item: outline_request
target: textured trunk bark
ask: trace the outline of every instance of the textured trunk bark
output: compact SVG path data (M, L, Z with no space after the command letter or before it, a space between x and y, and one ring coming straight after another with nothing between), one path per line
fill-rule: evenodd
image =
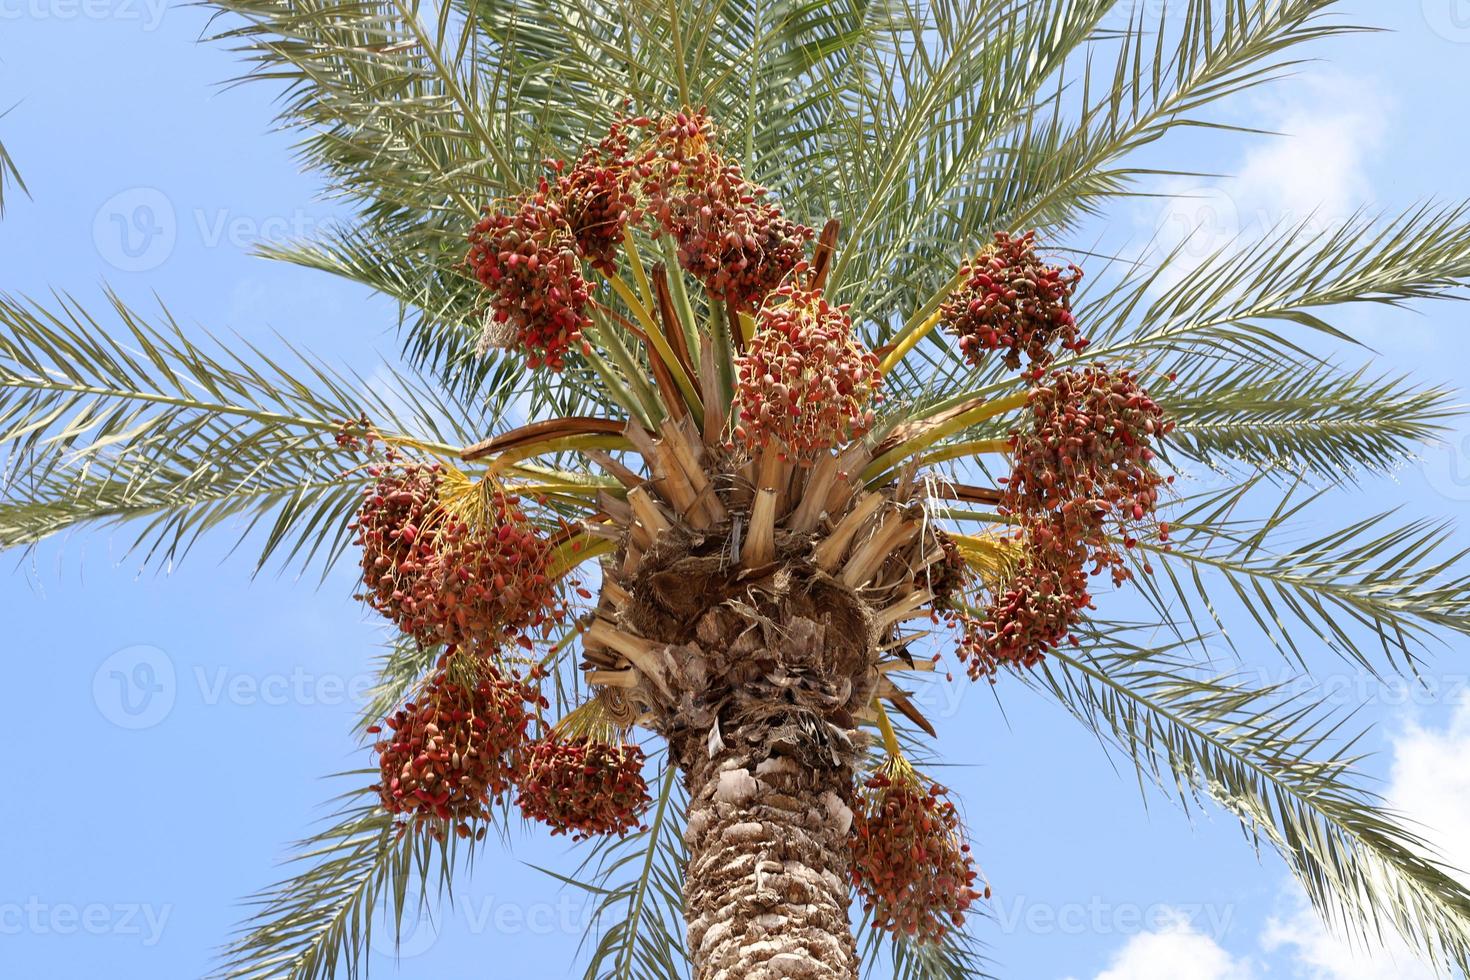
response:
M692 852L684 883L689 949L696 966L696 980L855 980L859 966L849 918L848 845L853 752L851 745L830 745L830 761L815 763L805 738L792 737L797 726L757 722L725 734L712 745L703 739L688 739L679 752L691 798L686 839Z

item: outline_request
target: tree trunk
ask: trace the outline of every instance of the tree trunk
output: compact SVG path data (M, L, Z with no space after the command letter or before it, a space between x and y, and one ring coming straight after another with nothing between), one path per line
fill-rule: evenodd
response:
M691 853L684 886L689 951L695 962L697 980L856 980L856 948L849 920L848 833L852 816L847 804L851 791L853 750L850 744L832 745L831 760L815 763L806 743L812 726L765 723L749 724L714 741L688 738L679 749L690 797L687 839Z
M849 915L849 839L854 774L866 743L858 722L880 692L879 642L894 622L878 618L895 592L905 596L916 589L906 550L894 557L891 528L875 547L865 537L852 558L844 562L858 522L817 550L810 529L760 533L756 506L742 535L725 528L702 531L667 525L643 554L625 550L584 645L590 665L605 672L630 671L632 684L619 675L628 715L665 736L686 780L690 801L686 840L691 853L683 887L689 951L697 980L856 980L859 968ZM907 531L910 520L893 507L876 525ZM752 566L756 551L768 560ZM668 520L648 512L650 523Z

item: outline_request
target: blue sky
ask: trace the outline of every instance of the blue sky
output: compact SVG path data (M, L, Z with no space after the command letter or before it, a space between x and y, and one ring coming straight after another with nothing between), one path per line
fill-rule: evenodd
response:
M353 600L350 569L338 569L323 584L270 573L252 579L249 546L232 558L229 535L203 541L178 570L141 569L125 531L75 533L6 564L0 593L13 633L4 655L12 715L0 850L0 978L165 980L199 976L240 915L238 899L275 879L288 842L307 832L336 788L320 777L364 763L349 730L383 632ZM0 105L18 104L0 125L35 199L15 198L0 227L0 289L39 296L56 287L98 307L106 284L143 309L162 296L180 321L271 346L278 336L366 373L396 350L391 306L358 287L248 256L251 243L306 234L338 214L293 162L289 137L270 131L272 93L265 86L221 87L242 68L222 46L197 43L205 15L156 0L0 0ZM1013 684L928 692L983 867L997 892L991 920L975 924L1003 976L1044 980L1099 980L1428 977L1392 951L1353 951L1318 930L1277 858L1256 858L1226 814L1186 820L1169 801L1140 791L1072 720ZM1188 236L1188 253L1280 221L1470 197L1464 164L1470 144L1470 3L1460 0L1343 3L1348 18L1395 29L1323 44L1295 80L1232 100L1228 118L1293 135L1259 138L1197 134L1172 144L1167 160L1239 175L1231 180L1168 181L1081 237L1123 252ZM460 904L409 934L397 963L386 946L373 959L377 976L476 978L572 976L588 904L527 864L570 867L569 847L529 831L458 881ZM1325 690L1367 702L1360 719L1376 722L1370 766L1390 800L1427 825L1461 866L1470 866L1470 698L1470 644L1459 640L1435 652L1428 692L1377 684L1332 665L1321 675ZM1463 338L1468 309L1443 304L1412 313L1350 311L1339 320L1381 353L1384 367L1463 387L1470 378ZM1335 525L1401 502L1407 515L1466 517L1470 491L1470 427L1414 465L1335 496L1320 516Z

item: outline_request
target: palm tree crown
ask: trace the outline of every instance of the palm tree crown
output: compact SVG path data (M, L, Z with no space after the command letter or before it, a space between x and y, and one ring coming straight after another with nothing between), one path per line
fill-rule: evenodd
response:
M80 524L134 522L151 557L179 557L197 535L235 520L267 528L260 562L359 563L363 600L397 628L360 731L374 752L335 824L306 842L296 872L269 891L224 956L220 977L306 979L354 973L377 915L441 889L514 811L590 848L574 880L597 896L605 930L588 957L588 977L844 977L864 963L908 978L975 976L985 968L966 918L989 891L948 790L922 774L934 730L903 685L938 669L958 684L1026 684L1049 695L1186 807L1211 799L1278 850L1327 921L1348 932L1399 931L1442 968L1470 969L1470 893L1364 785L1328 706L1215 669L1202 648L1230 594L1290 665L1315 643L1368 670L1414 673L1425 643L1447 630L1470 635L1470 583L1440 526L1379 516L1315 532L1301 484L1339 485L1402 460L1453 415L1452 395L1313 354L1341 305L1464 297L1470 278L1470 206L1424 207L1322 230L1291 224L1188 264L1167 253L1145 267L1065 248L1071 233L1154 175L1134 155L1181 127L1207 125L1214 102L1291 70L1300 45L1357 29L1331 19L1333 0L1179 0L1115 26L1116 0L729 2L213 0L253 75L286 84L282 122L302 133L301 153L357 211L353 223L268 254L365 284L400 302L407 362L391 398L302 353L285 359L146 319L115 298L106 326L73 301L0 303L0 436L13 460L0 502L0 544L21 547ZM1115 590L1141 594L1154 618L1142 627L1103 618ZM1199 493L1174 477L1190 462L1215 469L1221 486Z

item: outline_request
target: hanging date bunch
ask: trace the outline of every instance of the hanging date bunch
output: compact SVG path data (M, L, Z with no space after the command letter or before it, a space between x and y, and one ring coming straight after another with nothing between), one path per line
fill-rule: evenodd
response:
M434 546L435 525L438 521L438 499L442 476L438 465L411 463L398 464L392 459L370 470L378 479L366 489L353 528L362 551L361 565L365 590L359 597L411 635L423 628L425 614L435 601L431 582L436 576L440 558Z
M949 618L960 634L958 653L971 678L994 677L1000 666L1031 667L1064 642L1075 642L1073 631L1093 605L1090 577L1109 570L1115 585L1132 576L1125 555L1154 513L1167 480L1155 470L1153 444L1174 428L1131 372L1098 366L1048 373L1027 394L1027 424L1009 437L1014 469L1005 482L1002 510L1018 523L1015 539L1022 556L992 589L984 613L957 612ZM1167 542L1168 526L1160 523L1156 534Z
M605 275L614 275L626 228L637 215L637 201L632 192L632 166L630 158L630 120L618 120L600 142L586 149L569 169L560 160L550 163L557 175L555 187L565 220L583 260Z
M962 282L940 309L942 325L959 340L959 347L971 364L978 364L987 352L1001 352L1005 365L1019 370L1024 353L1034 378L1053 360L1056 348L1080 353L1088 346L1070 309L1071 297L1083 273L1076 266L1056 267L1042 262L1036 251L1033 231L1017 237L997 232L992 245L959 270Z
M832 307L821 292L787 284L779 288L762 308L753 337L735 362L738 423L734 430L734 439L752 452L777 444L785 454L799 461L864 435L874 422L873 404L881 397L877 357L856 338L846 307Z
M599 737L553 732L531 745L526 756L517 803L525 817L547 824L553 835L568 834L579 840L598 835L623 834L638 827L640 817L651 801L643 772L645 754L642 748L619 737Z
M962 614L958 654L972 680L984 677L993 679L1001 665L1027 669L1041 662L1047 652L1072 639L1072 632L1093 605L1085 564L1086 550L1066 544L1041 528L1020 538L1024 552L1014 567L992 590L990 600L982 616Z
M705 112L686 109L657 118L629 117L616 121L602 140L586 149L569 168L563 161L547 161L552 173L533 191L496 210L489 207L469 235L467 265L488 293L481 347L517 348L526 354L531 367L563 371L569 354L584 347L582 333L591 323L592 286L583 275L582 261L611 279L631 226L647 221L650 232L671 236L681 265L734 313L754 313L770 292L786 281L803 260L814 231L787 218L769 199L767 190L747 180L738 164L725 159L718 150L713 123Z
M387 812L403 817L406 825L438 832L436 821L448 821L459 836L484 835L484 826L474 826L489 818L489 805L505 793L515 779L519 757L535 709L546 705L533 685L504 674L488 662L461 652L451 652L440 659L437 669L418 696L368 732L384 736L376 743L381 779L375 787Z
M858 795L851 835L851 876L876 927L923 942L937 942L952 928L963 926L964 916L976 900L989 896L989 886L976 887L978 875L956 811L944 788L932 783L926 790L918 773L902 758L894 755L866 781Z
M521 197L510 210L487 210L471 233L467 264L490 295L482 347L515 347L527 353L529 366L563 370L567 353L580 346L583 331L591 322L587 309L591 289L583 275L576 237L554 186L543 177L536 192ZM583 212L578 220L585 223L590 217Z
M390 462L367 491L354 525L361 548L366 601L423 645L450 644L488 652L511 640L527 647L537 635L566 616L549 570L552 548L523 510L518 496L489 487L471 520L443 505L443 474L439 466Z
M984 576L972 569L954 539L941 531L937 536L945 557L929 569L929 588L933 595L933 617L953 631L957 639L956 653L971 680L985 678L994 681L1001 666L1024 668L1040 663L1046 652L1066 641L1092 603L1085 566L1086 549L1053 536L1043 527L1015 531L991 544L1000 556L991 558Z
M1041 548L1054 550L1084 545L1097 573L1109 567L1117 584L1128 579L1129 572L1111 534L1121 538L1126 549L1135 546L1142 526L1153 518L1163 487L1172 480L1156 472L1154 445L1175 427L1132 372L1099 364L1084 368L1052 371L1028 395L1027 424L1009 437L1014 464L1004 492L1004 510L1029 525ZM1159 526L1160 538L1167 541L1168 525Z
M494 487L483 495L483 505L470 521L457 515L447 518L437 532L436 546L441 556L433 574L434 599L428 610L429 623L439 642L491 648L509 640L529 649L533 640L555 624L564 621L566 616L550 573L552 547L522 509L520 497Z
M766 295L779 286L803 259L814 231L792 221L767 200L768 191L746 179L738 163L726 160L719 152L713 122L707 113L683 110L646 123L653 135L637 159L637 175L651 215L676 243L681 266L735 312L751 313L758 309Z

